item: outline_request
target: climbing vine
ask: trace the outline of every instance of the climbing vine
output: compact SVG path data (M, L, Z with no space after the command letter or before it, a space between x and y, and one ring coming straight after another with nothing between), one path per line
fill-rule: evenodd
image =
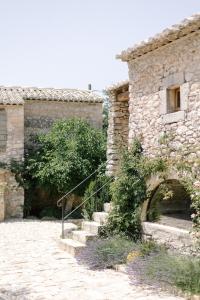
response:
M165 168L165 164L160 158L150 161L147 157L143 156L143 150L139 141L135 139L130 150L125 150L122 156L120 170L117 175L116 179L111 186L111 192L113 204L113 209L109 217L107 226L105 231L108 233L124 235L130 237L134 240L140 239L141 234L141 221L140 223L141 204L148 198L147 178L153 174L160 172L161 174Z

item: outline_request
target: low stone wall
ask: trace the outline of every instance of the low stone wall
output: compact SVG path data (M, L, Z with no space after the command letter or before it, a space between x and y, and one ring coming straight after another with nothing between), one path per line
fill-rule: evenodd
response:
M14 174L13 174L7 170L2 170L1 168L0 173L0 221L2 221L7 218L11 217L15 217L19 218L23 217L24 193L24 189L21 187L19 185L16 181Z
M198 254L196 249L195 248L194 241L191 236L189 231L184 229L177 228L169 226L156 223L144 222L142 224L143 232L143 236L145 240L150 240L152 239L159 244L163 244L164 245L169 249L171 250L180 252L182 254Z

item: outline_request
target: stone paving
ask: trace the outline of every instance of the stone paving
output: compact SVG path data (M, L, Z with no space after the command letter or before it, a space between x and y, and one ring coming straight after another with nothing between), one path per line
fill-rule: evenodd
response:
M167 300L184 299L180 297L171 296L146 287L136 287L130 284L129 279L127 275L113 270L97 271L92 271L83 266L78 265L76 260L58 248L57 240L60 233L60 223L55 221L11 220L6 222L0 223L0 300L30 300L34 299L41 300L51 299L60 300L122 300L133 300L137 299L142 300Z

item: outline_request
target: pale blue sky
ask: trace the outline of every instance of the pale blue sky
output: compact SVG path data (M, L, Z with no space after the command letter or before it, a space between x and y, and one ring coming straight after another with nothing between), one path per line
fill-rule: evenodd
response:
M161 31L171 25L194 13L200 12L200 0L73 0L0 0L0 85L36 86L45 87L87 88L87 84L91 82L94 89L102 89L115 82L128 78L127 67L125 63L115 59L115 55L130 46Z

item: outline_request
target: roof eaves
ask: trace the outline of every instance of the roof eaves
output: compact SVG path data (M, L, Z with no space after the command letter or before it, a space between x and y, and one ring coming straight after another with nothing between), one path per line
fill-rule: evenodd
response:
M120 54L116 55L116 59L120 59L123 61L129 61L137 58L142 56L147 53L159 48L170 43L187 35L200 30L200 13L192 16L183 20L182 22L164 30L160 33L138 44L137 44L130 48L121 52Z

